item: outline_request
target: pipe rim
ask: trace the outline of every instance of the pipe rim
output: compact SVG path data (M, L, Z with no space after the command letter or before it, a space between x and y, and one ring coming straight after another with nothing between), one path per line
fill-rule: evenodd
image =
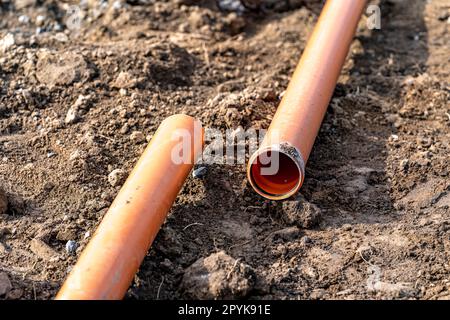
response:
M303 183L305 175L305 163L303 157L298 149L287 142L282 142L284 143L274 144L269 146L263 147L259 149L250 157L247 168L247 176L251 186L258 194L270 200L283 200L288 198L294 195L301 187ZM299 178L295 186L287 192L280 194L274 194L267 191L260 187L256 182L252 172L252 168L259 156L268 151L274 152L278 152L288 157L295 165L298 171Z

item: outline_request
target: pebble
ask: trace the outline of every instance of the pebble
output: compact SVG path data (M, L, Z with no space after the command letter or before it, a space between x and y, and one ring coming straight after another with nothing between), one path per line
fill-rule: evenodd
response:
M120 72L116 79L112 85L112 86L116 88L123 89L133 88L137 85L138 81L133 75L127 72Z
M47 154L47 158L51 158L56 156L57 154L56 153L52 151L48 151Z
M30 22L30 18L26 15L20 15L18 19L19 23L24 24L28 24Z
M217 2L221 8L227 11L232 11L236 12L241 13L245 11L245 8L241 2L242 1L236 0L218 0Z
M46 20L46 17L42 15L38 15L36 18L36 25L40 27L43 26Z
M74 105L70 107L66 115L64 122L67 124L72 124L78 121L79 118L78 113L78 108Z
M53 27L53 30L57 32L63 31L63 27L60 23L56 22L55 23Z
M393 134L390 136L390 140L394 142L397 142L399 140L399 136L394 134Z
M127 89L123 88L122 87L119 91L119 94L122 96L127 96L128 94L128 93Z
M60 42L63 42L64 43L69 41L69 39L67 35L62 32L57 32L59 33L55 34L55 39Z
M15 43L15 39L13 34L11 33L7 33L0 41L0 52L4 52L14 45Z
M1 189L0 190L0 215L6 214L8 207L8 200L5 192Z
M205 167L199 167L192 172L192 177L200 179L206 176L207 172L207 168Z
M78 247L78 246L77 242L73 240L68 240L65 246L65 248L67 253L71 254L75 254Z
M138 131L133 131L130 136L130 140L136 144L141 143L145 141L145 136L142 132Z
M5 272L1 272L0 275L0 297L3 296L7 295L11 290L12 289L12 285L8 276Z
M113 9L117 11L121 9L122 8L122 4L121 1L116 0L115 2L114 0L113 6L112 4Z
M114 169L116 170L111 171L109 175L108 176L108 181L112 186L116 186L122 184L124 181L125 177L125 173L123 170L119 169Z

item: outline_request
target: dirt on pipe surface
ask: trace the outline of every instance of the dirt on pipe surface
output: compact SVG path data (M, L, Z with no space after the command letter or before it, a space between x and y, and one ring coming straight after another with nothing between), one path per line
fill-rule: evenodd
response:
M190 176L128 291L126 299L231 298L270 299L450 299L450 177L450 115L449 8L446 0L422 1L380 0L381 30L368 30L363 18L306 169L306 178L299 196L280 202L266 201L254 192L246 180L245 165L212 164ZM244 7L224 2L221 11L213 1L112 1L106 6L99 1L12 1L0 1L0 288L0 299L51 299L56 293L159 124L171 114L186 113L201 120L205 128L226 129L267 129L320 11L321 1L290 1L290 8L282 1Z

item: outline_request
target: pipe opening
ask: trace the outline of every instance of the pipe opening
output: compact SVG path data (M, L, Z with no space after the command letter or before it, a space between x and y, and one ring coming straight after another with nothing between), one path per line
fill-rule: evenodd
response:
M289 155L282 152L268 149L270 150L263 150L250 160L249 167L249 178L252 186L259 194L269 199L276 200L284 199L289 197L295 193L300 188L302 180L302 172L296 161Z

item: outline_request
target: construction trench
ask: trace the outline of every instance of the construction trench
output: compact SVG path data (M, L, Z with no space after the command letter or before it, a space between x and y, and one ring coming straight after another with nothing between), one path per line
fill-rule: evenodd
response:
M448 147L448 63L438 67L442 52L436 49L437 58L417 64L423 53L419 48L426 28L416 16L433 13L444 5L438 1L432 5L416 0L407 10L409 19L385 30L367 30L367 16L360 20L366 6L363 0L329 0L323 9L312 2L287 10L243 13L250 22L243 22L238 15L201 7L181 5L182 10L224 15L225 35L232 42L218 45L208 52L207 37L191 32L170 34L170 21L166 33L153 34L150 26L132 27L125 21L129 34L110 35L118 47L111 50L111 43L92 44L102 34L87 34L78 54L62 50L66 63L82 70L71 79L46 74L56 62L51 53L37 50L34 79L50 88L48 100L56 105L66 96L60 88L77 83L80 94L67 114L62 127L48 128L45 160L30 156L46 164L37 176L28 163L15 169L24 177L11 186L7 155L13 156L22 142L40 150L40 137L26 137L27 122L13 124L13 113L45 120L65 110L51 110L43 117L47 109L37 105L34 113L8 108L1 109L4 161L0 176L5 180L0 238L2 261L0 272L6 298L108 299L189 297L199 299L243 298L439 298L449 292L445 282L447 250L432 250L446 245L448 238L424 233L432 227L445 234L448 217L448 166L445 153ZM199 167L189 176L205 142L199 120L206 126L270 128L259 150L249 155L247 175L244 167L215 166ZM256 91L241 88L234 80L220 81L215 98L205 102L197 93L189 93L189 100L162 100L173 92L208 86L194 76L202 58L207 71L229 61L252 59L252 45L260 54L254 61L267 59L262 69L242 68L251 79L254 72L262 77ZM395 152L404 152L399 132L418 127L417 121L434 121L436 139L425 136L416 140L427 160L403 158L397 166L382 167L394 159ZM407 109L409 99L428 99L426 95L407 96L416 86L431 87L428 119L396 115L399 95ZM397 30L409 35L406 25L416 32L412 39L401 44L415 49L413 57L395 60L396 42L391 40L389 56L378 46ZM176 141L167 139L179 128L192 134L187 164L174 164L171 157ZM257 49L263 38L263 49L272 38L286 57L269 77L264 70L273 64L270 52ZM112 123L104 129L95 117L133 119L133 113L122 106L129 103L131 108L140 107L136 120L122 126ZM261 160L267 154L278 154L281 168L275 175L264 176ZM388 26L406 6L401 0L377 3L386 10ZM19 192L22 179L29 179L31 184L46 180L39 193L27 197L26 188ZM429 251L421 246L429 260L414 259L418 254L402 255L424 241L433 241ZM132 156L120 154L116 144L130 131ZM397 268L392 263L418 264L421 275ZM62 171L67 183L58 184L48 179L51 170ZM380 79L390 73L398 76L402 85L384 85ZM47 206L54 207L56 216L47 222L42 218ZM1 71L11 77L15 69L4 58ZM110 193L90 193L90 188L102 187L109 183ZM122 70L124 63L131 68L110 79L109 69ZM146 107L157 112L163 104L165 112L154 118L146 112ZM104 91L108 80L121 102L115 103L116 96ZM145 65L134 64L133 55L149 58ZM434 260L441 268L438 273L424 267ZM110 171L106 182L92 170ZM67 162L79 171L78 176L68 175ZM30 104L29 94L21 90L22 104ZM17 242L22 228L29 244ZM218 281L211 284L200 280L206 275ZM191 30L204 22L191 18ZM447 34L436 21L435 34ZM99 63L106 57L117 57L117 62ZM388 176L392 169L407 181ZM116 10L130 10L139 18L139 8L122 8ZM141 79L149 71L152 86ZM227 78L240 78L229 67ZM82 139L72 145L69 137L78 135ZM131 40L137 45L130 53L127 44ZM416 139L414 131L404 131L404 135ZM63 153L75 145L85 149ZM172 102L183 104L184 108L172 109ZM309 26L300 31L293 21ZM97 105L99 96L110 104ZM146 95L148 90L157 88L158 94ZM397 62L405 66L385 70ZM421 69L436 70L431 77ZM93 78L100 93L90 87ZM194 44L192 53L182 47ZM418 224L424 226L419 233L413 227ZM88 51L95 57L86 63ZM386 153L384 141L393 147ZM370 70L380 68L372 79ZM9 91L0 102L9 101ZM162 116L179 113L162 121ZM124 160L125 168L115 169ZM111 23L106 13L103 23ZM282 34L286 41L275 41ZM120 60L127 53L131 60ZM300 53L302 58L293 72ZM138 128L150 134L146 138ZM17 267L23 259L25 267Z

